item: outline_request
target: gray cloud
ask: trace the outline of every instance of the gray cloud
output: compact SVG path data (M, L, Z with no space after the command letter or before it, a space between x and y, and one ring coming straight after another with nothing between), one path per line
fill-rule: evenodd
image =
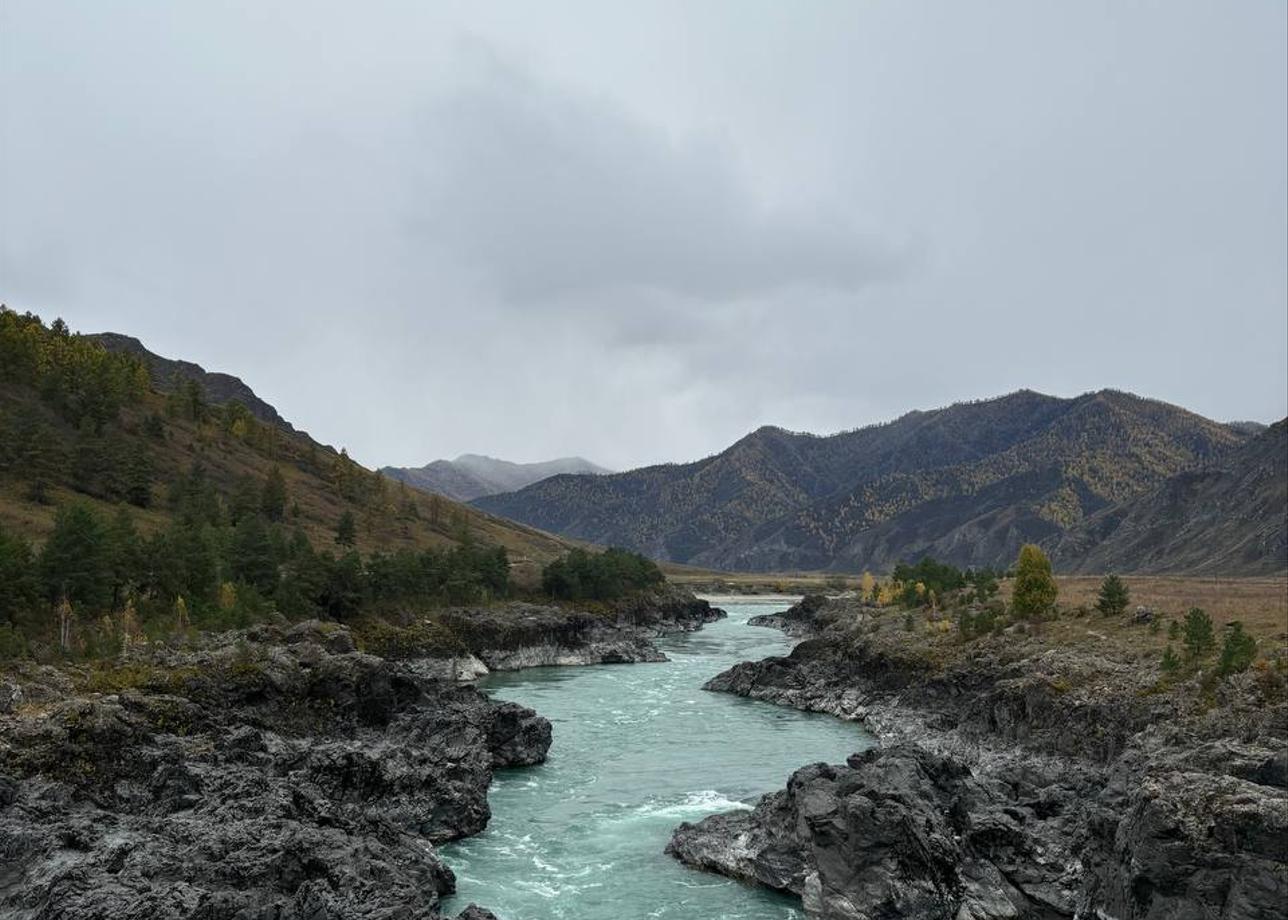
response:
M1274 419L1288 411L1288 87L1283 4L1042 5L1026 2L785 5L734 0L704 4L456 3L100 4L55 0L8 0L0 41L0 299L83 328L132 332L163 353L239 374L293 421L369 463L413 463L472 450L526 461L578 452L613 467L702 456L762 423L826 432L1025 386L1065 394L1111 385L1174 401L1214 417Z
M848 217L829 208L786 209L762 203L740 173L736 158L718 145L676 141L632 119L605 101L551 90L516 73L491 70L483 84L464 89L432 106L424 117L425 212L413 218L413 227L431 245L463 260L514 303L640 287L681 296L724 299L794 286L855 290L872 281L895 278L908 256L871 232L864 234Z

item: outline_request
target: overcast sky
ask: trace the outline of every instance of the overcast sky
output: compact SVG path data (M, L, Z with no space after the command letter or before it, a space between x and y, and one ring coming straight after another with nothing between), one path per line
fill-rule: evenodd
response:
M155 351L237 374L296 424L369 465L410 465L471 450L523 461L577 453L614 468L705 456L763 423L825 433L1023 387L1064 395L1113 386L1175 402L1215 418L1273 420L1288 412L1288 13L1282 0L1192 2L708 2L697 3L163 2L2 0L0 11L0 300L83 330L133 333Z

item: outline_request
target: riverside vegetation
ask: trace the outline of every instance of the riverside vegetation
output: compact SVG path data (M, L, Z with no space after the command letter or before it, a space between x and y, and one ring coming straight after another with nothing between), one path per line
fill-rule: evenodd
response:
M550 723L526 708L496 702L459 683L496 668L661 660L653 636L699 628L720 613L687 592L667 587L655 565L628 552L584 552L554 538L394 484L295 431L237 380L140 353L141 346L74 335L64 325L0 310L0 875L0 914L21 918L376 918L434 919L454 880L433 846L483 829L492 770L541 761L550 743ZM188 375L160 383L151 374L166 366ZM232 393L255 401L218 403L211 396ZM472 920L492 916L471 905L459 916Z
M1171 613L1130 605L1129 579L1103 578L1096 606L1061 607L1040 550L1028 546L1017 563L1010 604L1000 592L980 591L962 574L930 561L917 567L928 579L912 586L920 601L909 611L907 585L892 582L838 598L809 597L786 613L760 620L803 638L789 656L738 665L709 681L707 689L862 721L883 743L841 765L806 765L753 809L678 827L668 851L690 865L798 893L811 916L826 918L966 917L1278 918L1288 900L1288 638L1282 617L1215 620L1199 607Z
M551 724L530 709L492 700L462 683L488 672L537 666L662 660L654 637L697 629L721 615L631 551L593 551L387 480L292 428L238 380L156 357L124 337L86 337L0 308L0 895L0 913L28 920L136 917L437 920L454 882L435 845L479 832L488 821L487 789L495 769L540 763L551 742ZM679 827L669 850L684 862L799 894L811 915L827 918L1275 917L1288 895L1288 698L1283 610L1242 610L1215 586L1210 602L1131 607L1162 589L1138 578L1060 579L1041 548L1028 544L1004 571L989 540L989 561L968 570L921 554L883 580L867 575L839 598L812 597L761 622L804 639L789 656L734 666L706 688L865 722L883 744L840 765L808 765L752 810ZM1275 500L1281 424L1253 434L1163 412L1166 429L1240 463L1162 487L1162 494ZM1113 505L1105 539L1157 547L1151 515ZM1237 530L1239 558L1279 565L1281 530ZM1156 410L1101 393L1071 408L1075 421ZM1146 477L1162 476L1177 453L1151 435ZM1067 410L1029 393L1021 402L1049 412L1058 431ZM954 414L910 427L931 438ZM1041 456L1046 434L1010 458ZM465 920L491 916L471 905Z

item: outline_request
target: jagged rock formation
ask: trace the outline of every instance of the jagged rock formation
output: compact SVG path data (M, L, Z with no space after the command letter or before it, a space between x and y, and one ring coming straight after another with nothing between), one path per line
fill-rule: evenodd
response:
M288 631L268 626L206 639L193 649L156 648L105 671L66 672L32 666L16 677L25 702L0 722L0 851L5 855L0 913L17 920L199 917L208 920L271 916L281 918L437 918L439 898L454 889L453 873L434 854L433 844L481 831L489 816L486 793L494 769L543 761L551 736L549 723L520 705L494 702L472 688L423 680L406 667L354 651L347 630L308 622Z
M464 454L453 460L437 460L418 468L383 467L379 472L425 491L440 494L459 501L468 501L485 496L518 490L555 475L566 474L602 475L611 472L580 457L568 457L536 463L517 463L474 454Z
M1246 428L1222 425L1176 407L1110 390L1066 400L1023 390L1001 398L906 415L892 422L826 437L762 427L719 454L694 463L651 467L607 476L556 476L516 492L477 499L477 507L559 534L640 551L654 558L729 571L881 570L928 555L962 566L1007 565L1024 542L1052 543L1093 514L1149 490L1174 474L1211 464L1251 437Z
M792 611L786 619L812 635L786 657L738 665L708 682L708 689L864 721L884 744L841 765L811 765L794 774L784 791L766 797L753 811L717 816L677 829L668 851L688 864L798 893L812 916L833 920L892 918L1114 917L1120 920L1280 917L1288 896L1288 693L1282 673L1244 674L1202 692L1198 679L1160 690L1156 665L1119 661L1076 648L1049 648L1017 634L946 660L921 658L863 627L871 612L854 603L832 602Z

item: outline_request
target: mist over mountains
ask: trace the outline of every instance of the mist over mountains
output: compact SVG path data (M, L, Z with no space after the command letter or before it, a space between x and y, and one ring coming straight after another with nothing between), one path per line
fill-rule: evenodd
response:
M580 457L565 457L543 462L517 463L475 454L464 454L453 460L437 460L418 468L382 467L380 473L426 491L444 495L460 501L467 501L500 493L514 491L555 475L564 474L603 475L610 471Z

